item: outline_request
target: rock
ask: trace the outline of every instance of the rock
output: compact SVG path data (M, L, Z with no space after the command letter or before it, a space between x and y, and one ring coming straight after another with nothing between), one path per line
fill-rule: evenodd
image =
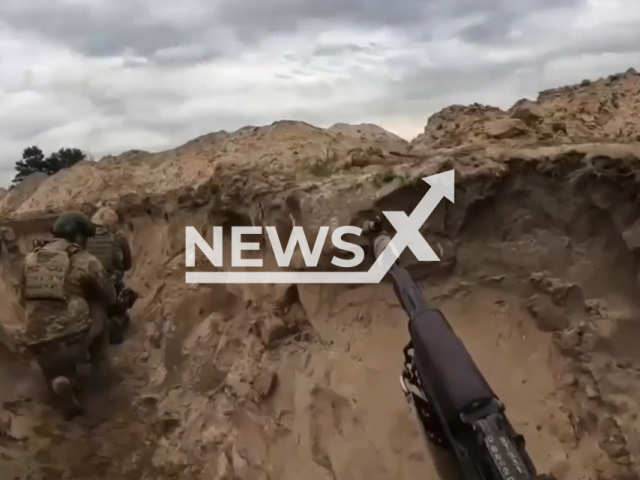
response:
M600 388L603 393L607 395L614 394L624 394L632 396L635 390L635 384L636 380L628 375L628 372L622 369L616 368L608 370L599 380Z
M569 317L558 307L554 305L548 298L539 296L534 296L526 302L526 308L535 321L537 327L544 332L552 332L562 330L569 326Z
M567 132L567 126L565 121L559 120L555 120L551 122L551 127L554 133L562 133L566 134Z
M581 336L580 331L576 328L572 328L562 331L556 338L556 343L558 346L566 355L573 356L577 354L577 348L579 347L581 340Z
M147 393L142 395L138 397L136 402L140 407L147 408L156 408L159 403L161 399L159 395L151 393Z
M530 282L542 292L550 296L554 304L560 307L567 307L572 313L584 312L586 308L586 303L584 299L584 295L580 286L574 283L555 277L548 272L544 271L542 272L535 272L530 275Z
M626 456L629 454L626 444L626 440L621 433L617 421L611 416L606 415L601 421L598 426L598 439L600 448L608 454L610 458L618 458Z
M267 399L272 396L275 391L277 387L278 378L276 373L271 371L262 371L253 381L253 387L258 394L259 399L263 400Z
M228 374L225 380L228 387L239 397L245 397L251 393L251 386L245 377L245 374L242 372L233 371Z
M383 165L387 162L381 149L374 147L370 147L366 149L359 148L350 152L350 159L349 166L358 167L364 167L370 165Z
M511 139L527 133L528 129L524 122L517 118L511 118L507 119L502 119L490 121L484 124L484 132L490 137L496 139Z
M530 101L526 100L514 107L511 113L511 117L517 119L521 120L527 125L532 125L540 121L544 116L543 112L540 106Z
M564 298L564 307L566 308L567 312L576 315L582 315L586 313L586 302L582 288L578 285L573 284L568 287L565 293Z
M258 329L259 327L260 337L265 347L272 348L280 341L290 335L291 329L282 319L274 316L267 316L259 322Z

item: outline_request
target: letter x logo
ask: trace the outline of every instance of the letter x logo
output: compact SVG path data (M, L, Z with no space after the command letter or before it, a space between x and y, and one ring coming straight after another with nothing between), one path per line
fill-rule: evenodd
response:
M397 231L389 245L397 258L407 246L419 261L439 261L439 258L420 232L421 228L435 209L444 196L454 202L454 169L440 174L422 178L431 187L412 212L410 216L401 211L392 211L382 212Z

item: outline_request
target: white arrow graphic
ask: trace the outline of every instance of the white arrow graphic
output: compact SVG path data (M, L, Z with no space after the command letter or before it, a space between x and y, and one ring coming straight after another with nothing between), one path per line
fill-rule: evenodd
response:
M384 276L406 247L410 248L419 261L440 261L440 259L419 231L429 217L444 197L454 203L455 183L455 173L453 169L438 174L422 178L431 188L415 208L409 217L401 211L382 212L396 229L397 233L375 263L368 273L375 269L380 282Z
M454 203L455 175L454 169L441 173L422 178L431 187L408 217L403 211L387 211L383 213L396 230L396 234L376 261L367 272L305 272L293 271L209 272L186 272L186 283L213 283L272 284L287 283L310 284L370 284L379 283L406 247L411 250L419 261L441 261L421 234L420 229L444 197Z

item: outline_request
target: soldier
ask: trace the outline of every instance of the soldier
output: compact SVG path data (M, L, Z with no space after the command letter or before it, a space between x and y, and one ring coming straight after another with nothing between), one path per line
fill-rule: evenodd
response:
M91 220L96 227L96 235L87 241L87 251L99 259L107 272L116 290L120 303L117 308L109 312L109 318L111 322L110 335L110 340L112 344L122 343L125 331L129 324L129 318L126 310L131 307L137 296L132 290L125 287L124 282L124 273L130 270L132 263L131 248L125 236L117 231L118 216L114 210L106 206L99 209Z
M101 263L84 249L88 238L95 235L95 228L82 212L66 212L59 217L52 228L54 240L37 247L24 258L20 279L20 301L26 313L26 328L24 339L27 349L35 355L48 387L66 420L83 413L83 409L78 400L80 385L78 372L97 365L106 359L108 343L108 327L106 310L117 302L116 293Z

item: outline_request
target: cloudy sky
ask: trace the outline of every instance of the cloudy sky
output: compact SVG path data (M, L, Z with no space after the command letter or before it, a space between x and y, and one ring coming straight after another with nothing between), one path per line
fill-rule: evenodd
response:
M480 102L507 107L523 96L534 97L538 90L640 67L640 2L633 0L122 0L1 0L0 5L0 185L13 178L13 165L27 145L39 145L46 153L64 146L86 149L95 157L135 148L153 150L174 147L194 137L216 130L233 130L248 124L259 125L282 119L299 119L325 127L337 122L374 122L408 139L420 133L429 115L448 104Z

